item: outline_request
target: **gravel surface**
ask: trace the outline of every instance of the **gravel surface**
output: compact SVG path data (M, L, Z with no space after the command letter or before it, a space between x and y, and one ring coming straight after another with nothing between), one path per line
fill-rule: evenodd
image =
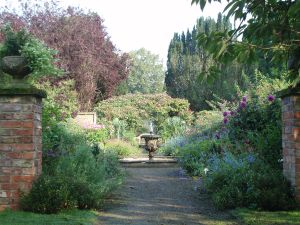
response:
M105 209L99 215L98 225L125 225L129 224L146 225L192 225L196 224L227 225L236 225L238 224L228 213L215 210L210 201L207 195L198 190L200 185L200 180L194 180L186 176L182 170L175 164L171 164L168 166L155 165L145 166L147 167L135 166L125 168L126 176L124 185L121 188L111 199L107 201Z

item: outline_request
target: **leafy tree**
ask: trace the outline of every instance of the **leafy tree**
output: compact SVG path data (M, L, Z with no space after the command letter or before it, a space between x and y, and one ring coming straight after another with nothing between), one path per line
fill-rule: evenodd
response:
M94 103L111 96L116 88L128 75L128 59L127 54L120 54L114 46L105 30L102 19L96 13L86 12L78 8L61 9L56 0L50 1L40 1L34 0L28 1L24 0L20 0L20 6L17 10L3 7L0 11L0 24L4 24L10 22L14 28L18 30L22 27L27 28L33 35L42 40L50 47L58 50L58 66L65 71L65 75L62 79L75 79L75 85L82 110L88 110L92 107Z
M197 41L197 36L202 33L208 34L214 31L219 30L229 29L231 26L227 19L223 17L219 14L217 22L210 18L204 19L203 17L198 19L196 26L191 31L187 30L187 32L180 35L176 32L170 43L168 53L167 69L165 82L167 91L170 96L188 99L193 110L201 110L210 108L207 102L213 99L215 95L228 100L233 100L236 96L232 93L236 86L245 87L247 80L247 76L240 76L242 74L242 69L247 69L236 63L226 66L216 61L212 57L203 47L199 47ZM215 67L222 70L222 74L219 78L214 80L207 77L205 71Z
M300 83L300 19L299 15L300 9L300 1L296 0L273 0L269 1L253 0L230 0L224 10L227 18L232 17L238 26L232 29L226 29L222 31L215 31L209 34L201 34L199 37L199 43L207 49L213 56L217 60L224 63L228 63L236 60L249 63L253 62L259 58L258 52L272 59L273 63L277 63L280 65L287 61L288 70L289 74L288 79L293 82L294 86ZM219 1L221 0L192 0L192 4L199 4L202 10L208 2Z
M164 71L163 65L158 56L143 48L135 51L130 52L129 56L131 60L131 64L128 78L124 82L119 89L119 94L134 93L141 93L145 94L154 93L160 93L163 91L164 87L165 72Z

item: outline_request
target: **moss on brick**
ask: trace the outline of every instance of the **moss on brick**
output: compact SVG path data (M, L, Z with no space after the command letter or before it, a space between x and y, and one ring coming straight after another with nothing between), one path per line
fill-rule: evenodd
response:
M23 83L19 83L15 84L12 84L0 85L0 95L4 96L21 95L29 95L36 96L42 98L46 98L47 96L46 91L42 90L39 89L29 84Z

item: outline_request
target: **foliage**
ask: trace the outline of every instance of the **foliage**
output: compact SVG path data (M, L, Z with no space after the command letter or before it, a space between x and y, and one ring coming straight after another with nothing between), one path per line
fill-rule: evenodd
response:
M210 34L201 34L199 37L199 43L212 53L215 59L223 63L228 63L234 60L250 63L258 59L258 53L273 59L271 60L280 65L288 61L289 77L295 86L299 81L300 65L299 42L300 34L299 25L300 21L298 14L300 7L300 2L295 0L287 1L282 0L276 1L268 1L263 4L255 0L230 0L224 10L227 18L232 17L239 25L231 29L226 29L222 31L217 31ZM207 1L199 0L192 0L192 3L200 4L202 10L208 2L212 2L212 0Z
M75 80L75 87L78 93L78 99L80 103L81 110L87 110L91 109L94 103L111 96L119 83L127 77L128 71L128 55L119 53L111 41L104 27L102 19L96 13L90 12L85 12L79 8L70 7L66 9L61 8L56 0L52 1L22 0L13 7L2 7L0 11L0 24L9 22L17 29L21 27L25 27L36 37L42 40L49 46L54 49L58 50L57 60L58 59L57 65L66 72L64 78Z
M247 86L248 78L245 74L245 72L250 73L248 68L236 63L225 66L212 58L210 54L206 52L204 48L198 46L197 40L197 36L202 33L208 34L214 31L222 31L230 28L231 26L229 20L219 14L217 21L210 18L205 19L202 17L197 20L197 22L192 31L187 30L187 32L181 34L175 33L173 38L170 43L168 53L166 80L165 79L167 93L174 97L184 98L188 99L193 110L200 110L211 109L211 108L207 101L212 100L215 94L223 99L232 100L236 97L236 85L240 86L244 90ZM205 72L214 66L223 72L222 73L218 80L207 76Z
M70 198L71 194L68 186L69 184L63 178L59 177L52 177L45 175L41 175L34 184L29 194L25 196L21 199L20 206L23 210L28 211L42 213L56 213L62 210L62 209L73 208L75 207L75 199Z
M221 123L223 118L221 112L219 111L211 111L203 110L205 111L200 111L195 113L194 125L195 125L197 130L202 131L203 131L214 128L214 127L218 127L220 123Z
M119 89L119 94L136 93L150 94L157 93L161 93L164 88L164 81L165 75L162 62L159 60L159 56L154 54L147 50L143 48L135 51L130 52L129 56L131 60L131 64L128 77L124 82Z
M68 122L63 121L52 125L46 133L45 143L43 147L43 174L34 184L31 192L23 197L22 202L22 206L24 210L43 213L55 213L65 209L74 208L74 207L83 209L88 208L97 208L101 207L104 197L120 184L121 180L121 174L116 155L104 151L96 145L92 145L88 140L88 132L70 120L66 121Z
M73 80L67 80L58 82L54 85L47 81L45 82L35 82L34 85L43 90L47 91L47 97L43 101L43 110L42 119L43 127L47 129L57 122L64 121L69 118L74 117L77 115L79 104L77 100L77 94L74 89L74 85L75 85Z
M161 125L162 129L161 129L160 133L162 136L162 138L167 140L168 139L172 137L181 135L187 130L187 126L185 121L180 118L181 117L173 116L175 117L171 117L167 118L165 122Z
M116 157L110 154L101 152L96 156L93 153L91 148L87 146L77 146L73 153L54 157L58 157L54 168L46 170L33 185L32 189L28 195L23 196L21 203L22 208L27 211L42 213L56 213L64 209L70 209L75 207L80 209L93 208L97 208L101 207L105 196L120 184L120 173Z
M57 75L61 72L58 68L54 66L56 51L45 46L46 45L31 35L24 29L18 31L14 31L10 25L7 24L1 28L2 42L0 46L0 58L7 56L20 55L25 57L32 71L31 76L36 77L44 75Z
M232 214L240 220L243 224L252 225L260 224L261 225L271 225L269 224L276 225L300 225L300 212L299 210L289 211L280 211L272 212L262 211L258 211L242 208L244 209L237 209L233 210Z
M125 141L116 139L112 139L108 141L105 146L105 151L113 153L117 155L121 158L123 157L130 156L135 156L141 153L141 151L138 147L131 144Z
M118 138L119 139L125 135L127 124L125 121L121 120L117 119L119 118L114 118L112 122L112 123L114 127L114 137Z
M100 129L86 129L86 134L87 142L91 144L91 145L96 144L103 144L107 141L109 137L109 133L107 129L106 128L102 128Z
M103 101L94 108L97 113L99 121L105 120L110 121L114 120L116 117L120 121L125 121L127 125L127 129L137 133L149 132L149 128L144 126L147 121L153 121L159 133L162 129L162 125L168 117L178 116L188 124L191 122L192 113L189 110L189 105L186 100L173 98L165 94L129 94L122 96L114 97L107 100Z
M93 225L97 220L97 212L93 211L83 210L75 210L65 211L58 214L54 214L46 215L40 214L21 211L16 211L6 210L0 213L0 217L1 225L17 225L15 224L21 225L36 224L51 225L55 224L66 225L82 224L83 225Z
M269 210L283 210L290 209L295 207L295 201L291 187L280 170L274 169L267 164L262 162L259 158L252 154L244 154L235 156L226 151L223 157L214 156L210 160L209 171L210 169L209 175L204 178L205 188L211 193L214 204L220 209L225 209L239 207L245 207Z
M187 172L189 174L193 176L203 176L205 172L205 168L209 167L208 166L208 161L211 155L212 154L221 152L223 147L221 141L217 140L203 140L199 142L198 141L192 142L185 145L181 148L178 154L181 156L180 159L180 163Z
M253 91L248 91L244 96L244 101L242 100L239 104L239 108L234 112L234 116L227 116L229 122L227 126L229 139L234 143L240 142L244 147L244 148L248 146L248 150L256 152L266 162L276 167L280 167L279 161L282 159L281 136L281 131L282 127L281 122L281 106L280 99L268 99L268 95L275 98L272 94L288 85L281 79L270 79L262 76L258 80L257 84L253 86ZM242 107L242 103L244 103L244 107Z

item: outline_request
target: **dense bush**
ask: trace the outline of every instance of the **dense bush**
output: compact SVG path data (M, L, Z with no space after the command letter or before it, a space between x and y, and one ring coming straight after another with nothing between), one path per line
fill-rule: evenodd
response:
M256 155L248 154L234 155L228 152L225 152L224 156L214 155L208 160L208 168L210 168L208 175L204 177L205 186L211 195L214 203L219 209L225 209L239 207L245 207L269 210L285 210L295 207L295 204L291 187L280 170L274 169L259 159Z
M122 140L116 139L110 139L105 146L105 150L108 152L110 152L116 154L120 157L130 156L137 155L141 153L141 151L137 146L133 145L128 142Z
M102 153L96 156L92 153L90 148L86 146L78 146L72 154L59 157L55 169L44 173L33 185L33 187L29 194L23 197L21 205L24 210L42 213L55 213L65 209L73 208L75 207L80 209L91 208L99 208L102 204L104 197L114 188L120 183L120 174L116 157Z
M47 131L46 144L43 149L43 174L33 185L33 187L29 194L24 196L22 200L22 206L24 210L43 213L55 213L63 209L74 208L99 208L105 196L121 183L121 173L116 155L110 152L105 152L96 145L92 145L90 141L99 140L94 138L89 141L88 138L90 133L76 124L71 120L59 122L55 124Z
M125 122L127 126L127 130L133 130L136 134L145 132L149 132L149 127L144 125L153 120L156 130L154 131L159 133L162 129L163 124L167 118L176 116L179 117L188 124L191 124L192 114L189 110L189 105L188 101L181 99L176 99L164 94L127 94L129 95L120 96L116 97L103 101L94 108L97 113L99 121L113 121L113 119L117 118L120 120Z
M164 139L168 139L172 137L182 135L187 130L187 126L186 122L179 117L175 116L174 117L170 117L165 120L166 121L162 123L160 133Z
M255 87L255 91L250 91L244 95L236 110L231 112L224 112L224 122L227 123L228 136L231 141L232 142L238 145L243 145L245 150L256 152L266 162L274 167L281 168L281 164L277 163L282 159L281 134L282 127L281 122L281 104L280 99L277 99L271 94L279 90L284 87L285 87L286 83L280 80L270 80L263 77L259 79L259 84Z

